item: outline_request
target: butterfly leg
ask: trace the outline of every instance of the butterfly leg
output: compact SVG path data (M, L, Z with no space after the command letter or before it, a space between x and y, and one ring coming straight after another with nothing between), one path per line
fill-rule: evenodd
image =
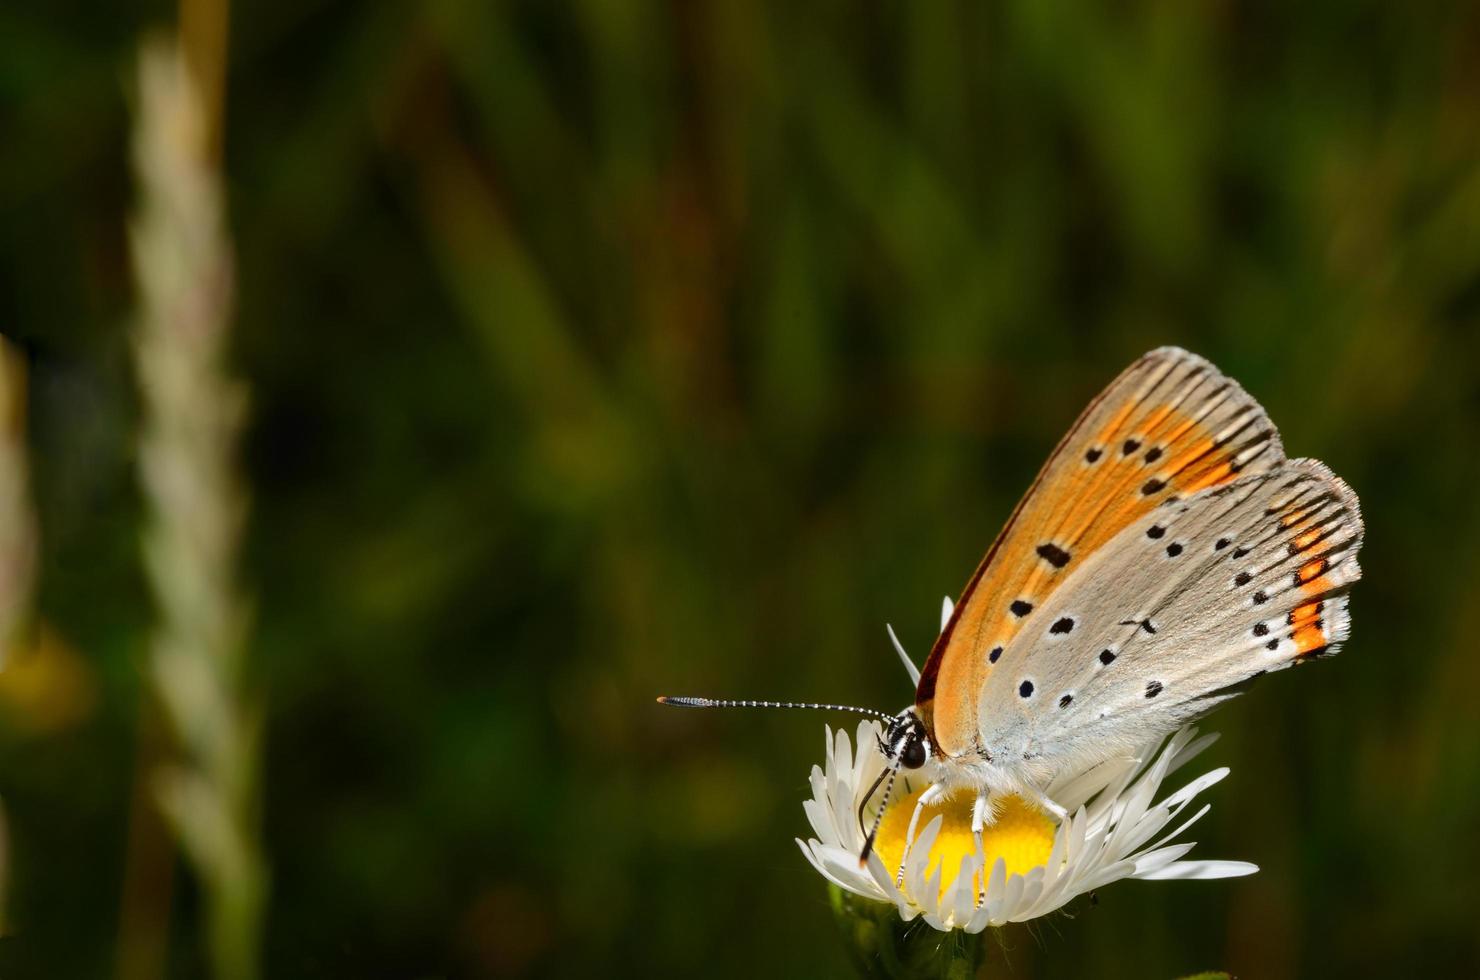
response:
M905 875L905 870L911 846L914 840L920 816L925 807L936 805L945 795L945 791L941 783L931 784L919 798L912 814L905 838L905 842L896 878L896 886L902 888Z
M1062 822L1068 818L1068 811L1048 797L1042 790L1035 787L1029 787L1033 800L1039 807L1048 812L1058 821Z
M989 802L989 792L983 788L978 793L973 805L972 818L972 832L974 836L978 856L985 854L982 836L984 828L988 823L993 822L993 811ZM984 864L980 872L980 882L977 898L976 908L980 908L985 902L988 871Z
M978 793L973 805L971 826L973 834L980 840L984 828L995 823L995 808L991 806L989 790L982 788Z

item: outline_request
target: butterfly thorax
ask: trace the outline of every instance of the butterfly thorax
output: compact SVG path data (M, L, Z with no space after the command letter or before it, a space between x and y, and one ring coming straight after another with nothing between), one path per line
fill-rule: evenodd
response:
M986 791L994 797L1015 794L1031 798L1037 796L1054 774L1054 767L1041 758L1025 758L1021 752L991 758L986 753L952 757L937 757L932 767L931 778L948 789L967 788Z

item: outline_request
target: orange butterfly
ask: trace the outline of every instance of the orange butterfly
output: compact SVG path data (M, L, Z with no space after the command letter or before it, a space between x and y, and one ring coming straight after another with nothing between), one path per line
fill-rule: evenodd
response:
M886 803L897 771L927 767L933 784L919 799L914 817L961 785L977 789L973 830L991 822L996 801L1008 794L1022 795L1062 818L1065 812L1042 791L1061 770L1085 766L1172 731L1243 690L1255 677L1336 650L1350 630L1346 591L1361 576L1357 561L1363 530L1356 494L1319 461L1286 459L1278 433L1257 401L1205 359L1171 346L1142 356L1095 398L1061 441L968 582L919 676L914 706L896 715L848 706L662 697L664 703L692 706L820 707L874 714L889 725L880 746L890 763L882 775Z

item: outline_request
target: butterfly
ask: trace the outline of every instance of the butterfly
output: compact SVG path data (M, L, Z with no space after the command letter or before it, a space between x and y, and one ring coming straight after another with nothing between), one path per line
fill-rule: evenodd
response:
M1349 634L1348 591L1361 575L1357 557L1364 530L1357 495L1321 461L1286 458L1277 430L1257 401L1207 360L1178 347L1163 347L1141 357L1092 400L1051 455L970 578L918 675L914 705L897 714L843 705L660 697L676 705L828 708L874 715L886 726L878 748L886 756L884 804L900 769L925 769L933 784L917 801L914 817L963 786L976 790L972 829L980 833L1007 794L1022 796L1061 819L1067 814L1042 791L1057 774L1126 753L1191 721L1238 694L1264 674L1336 653ZM866 860L879 824L877 816L860 858Z

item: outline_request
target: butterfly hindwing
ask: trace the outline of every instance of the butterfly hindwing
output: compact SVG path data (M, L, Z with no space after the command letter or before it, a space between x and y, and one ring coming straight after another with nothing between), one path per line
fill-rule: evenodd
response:
M1323 464L1313 460L1296 460L1156 509L1128 527L1069 576L1004 651L981 694L979 723L985 750L1004 761L1022 758L1049 766L1072 764L1142 743L1149 735L1170 730L1239 692L1254 677L1336 650L1349 633L1346 592L1361 574L1356 558L1364 532L1356 495Z
M930 728L936 749L948 758L976 751L979 695L1001 655L1021 629L1042 619L1038 612L1077 571L1121 532L1158 508L1279 465L1284 459L1278 434L1262 408L1239 385L1202 358L1177 348L1163 348L1150 352L1126 370L1091 403L1058 446L973 575L923 669L917 691L917 710Z

